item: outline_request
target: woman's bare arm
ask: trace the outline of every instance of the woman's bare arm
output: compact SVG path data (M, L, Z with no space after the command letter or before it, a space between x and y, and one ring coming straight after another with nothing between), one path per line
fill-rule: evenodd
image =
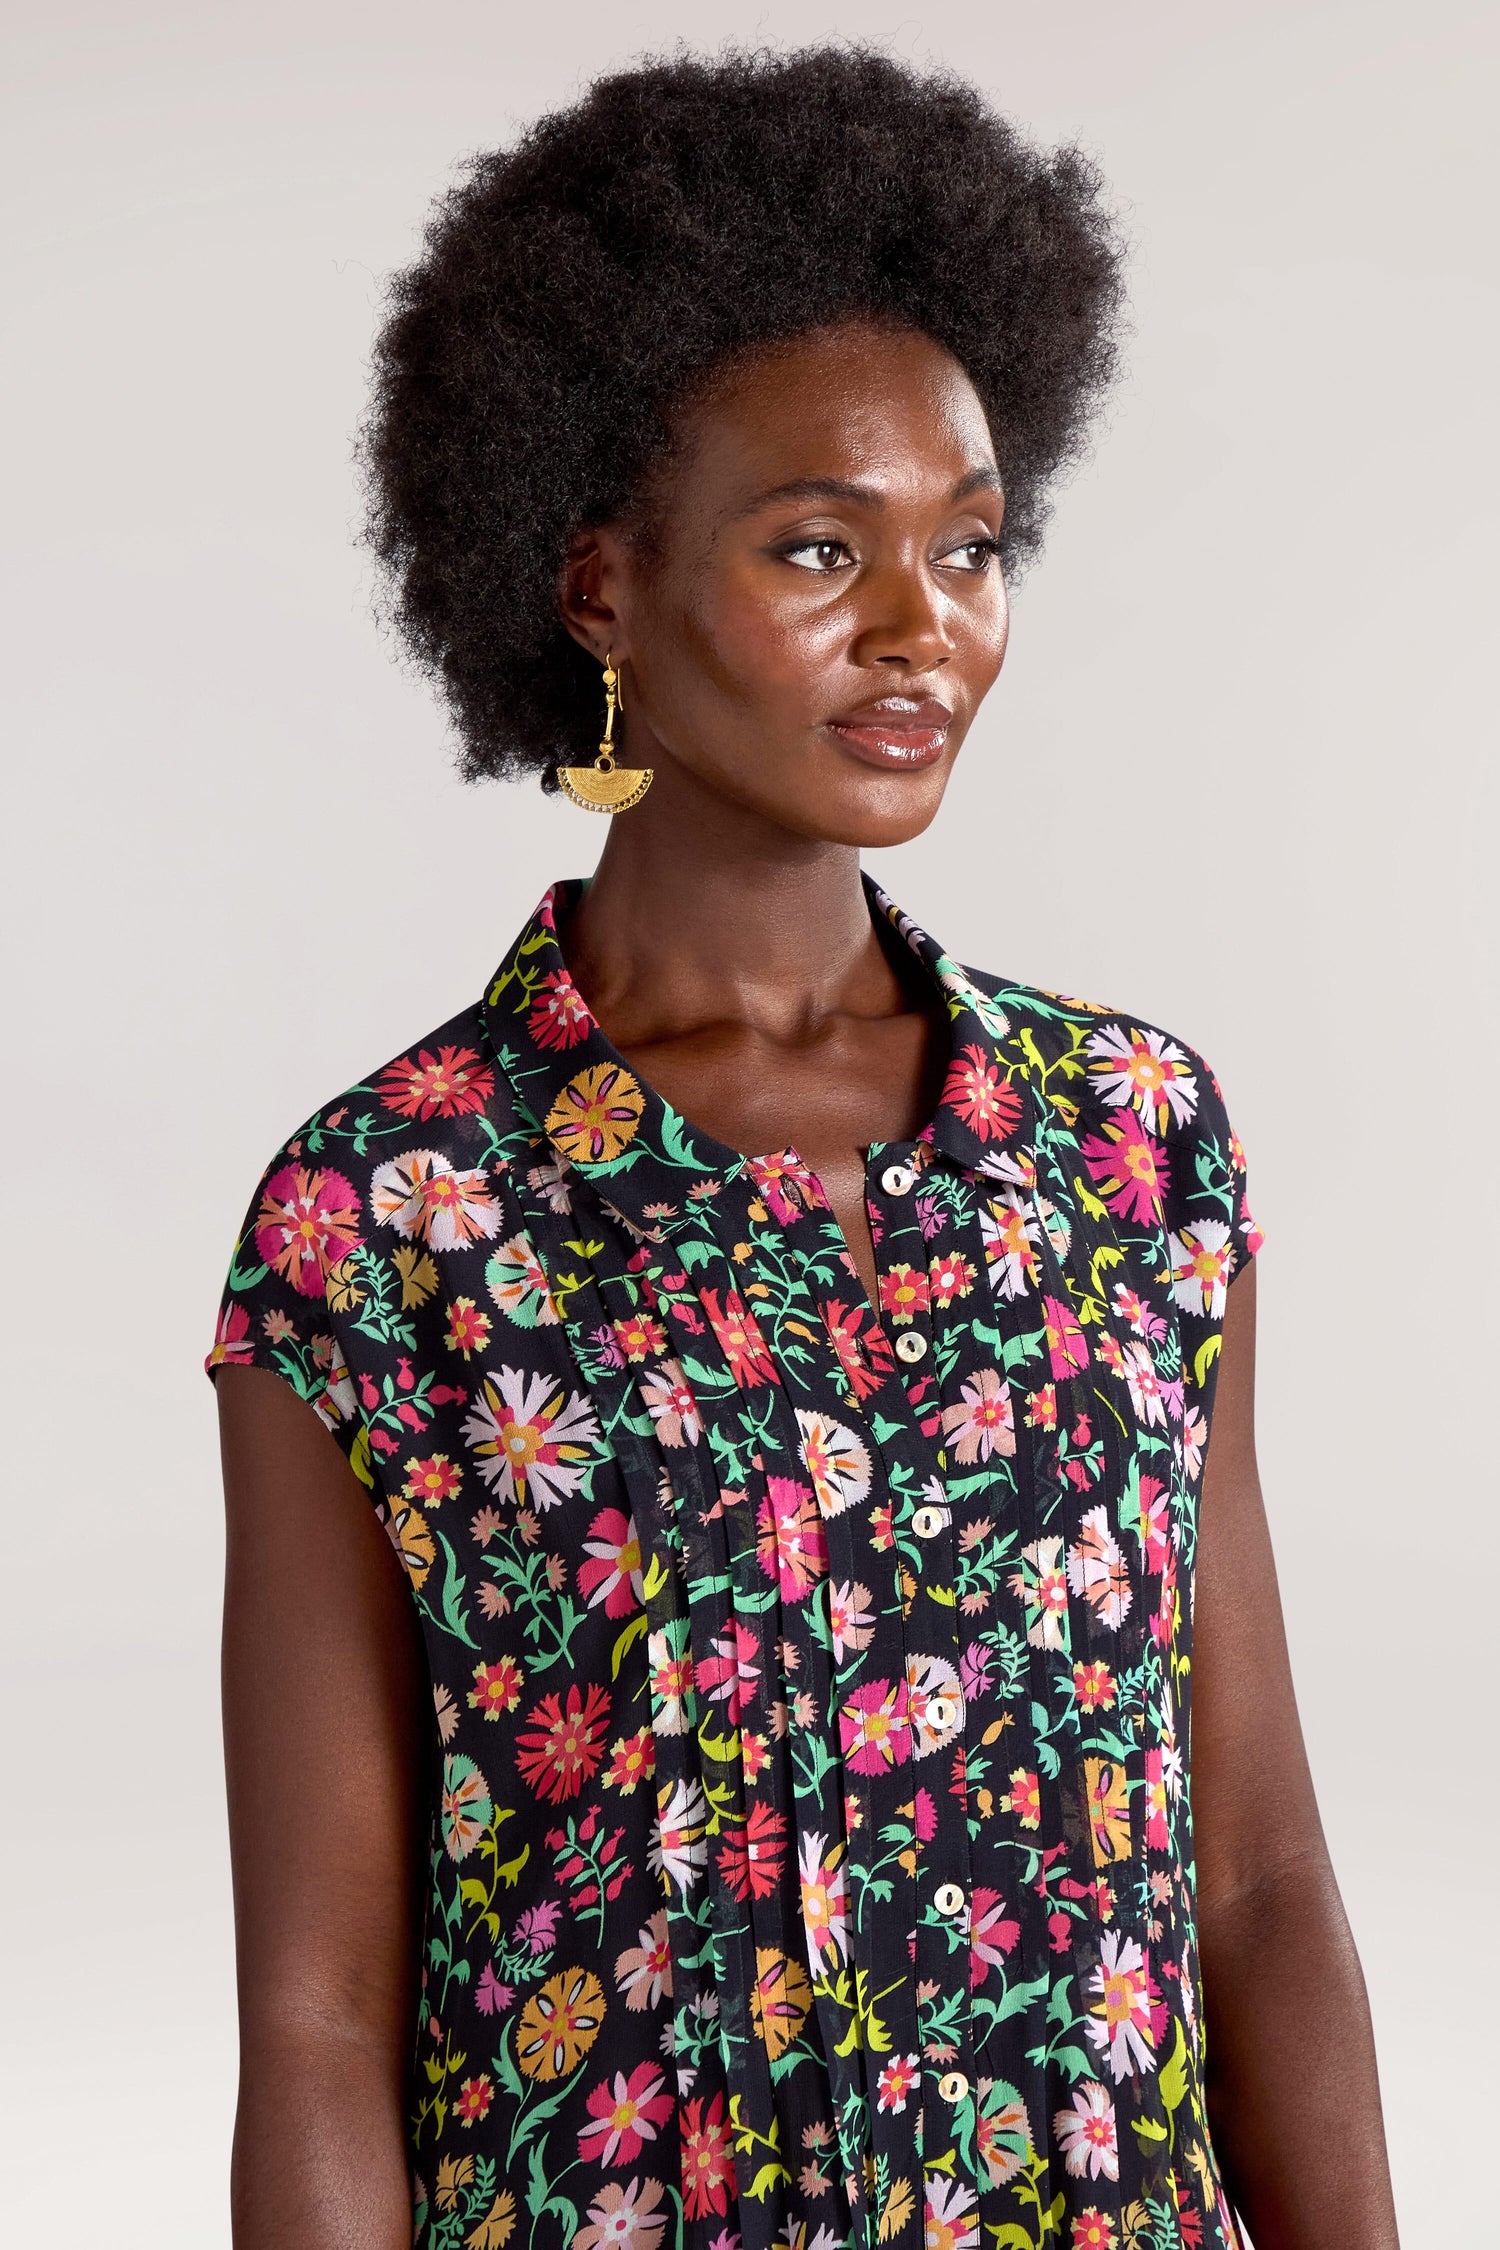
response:
M241 2055L231 2192L234 2250L409 2250L412 2220L403 2115L417 2001L419 1804L432 1720L419 1628L398 1559L333 1438L280 1378L266 1370L226 1367L217 1378L227 1517L223 1700L237 1951Z
M1255 1273L1253 1266L1230 1288L1204 1493L1196 1591L1191 1757L1211 2126L1229 2190L1258 2250L1396 2250L1397 2230L1389 2183L1371 2025L1363 1978L1326 1849L1295 1703L1254 1443Z

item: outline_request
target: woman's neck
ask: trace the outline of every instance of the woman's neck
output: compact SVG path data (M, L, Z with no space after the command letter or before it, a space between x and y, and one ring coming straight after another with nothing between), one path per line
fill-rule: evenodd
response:
M595 874L560 937L573 979L616 1045L642 1047L710 1023L739 1022L782 1042L809 1035L831 1014L888 1015L910 1005L901 979L876 934L862 882L857 848L803 837L710 793L673 763L662 765L646 798L611 824Z

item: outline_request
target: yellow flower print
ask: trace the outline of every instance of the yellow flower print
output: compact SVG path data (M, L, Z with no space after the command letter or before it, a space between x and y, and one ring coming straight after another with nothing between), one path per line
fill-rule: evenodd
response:
M397 1504L387 1522L388 1535L410 1577L414 1591L422 1586L435 1557L435 1544L423 1514L414 1506Z
M453 2210L457 2205L460 2191L470 2185L473 2179L475 2166L473 2157L466 2154L462 2156L445 2156L440 2161L437 2174L434 2197L437 2208L443 2211Z
M1124 1768L1113 1761L1087 1756L1084 1760L1087 1802L1094 1862L1097 1868L1130 1857L1131 1839L1127 1783Z
M757 1948L757 1978L751 1997L753 2023L772 2061L782 2055L798 2036L814 1999L808 1974L796 1960L778 1948Z
M412 1244L399 1244L392 1254L392 1261L402 1281L401 1309L406 1311L420 1308L433 1295L439 1284L438 1270L432 1257Z
M488 2213L464 2239L465 2250L502 2250L514 2230L516 2210L515 2199L509 2191L502 2190L495 2198Z
M904 2230L915 2209L914 2193L910 2183L902 2176L892 2182L880 2215L878 2226L878 2238L882 2243L892 2241Z
M357 1282L353 1258L347 1257L328 1270L326 1285L326 1302L329 1310L336 1313L346 1313L357 1309L368 1292Z
M516 2059L520 2070L531 2077L543 2080L558 2079L574 2069L596 2040L605 2014L605 1999L599 1979L591 1972L576 1967L553 1975L525 2005L518 2022Z
M598 1165L614 1162L634 1137L644 1108L644 1098L636 1079L616 1064L593 1065L579 1072L561 1091L548 1113L544 1128L554 1144L575 1162Z

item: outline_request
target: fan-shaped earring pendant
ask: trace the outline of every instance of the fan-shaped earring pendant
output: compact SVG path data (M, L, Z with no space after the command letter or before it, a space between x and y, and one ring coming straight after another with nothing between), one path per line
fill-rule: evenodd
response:
M629 809L643 798L653 779L653 769L629 769L601 761L589 766L557 768L557 777L563 791L576 804L585 809L611 814Z

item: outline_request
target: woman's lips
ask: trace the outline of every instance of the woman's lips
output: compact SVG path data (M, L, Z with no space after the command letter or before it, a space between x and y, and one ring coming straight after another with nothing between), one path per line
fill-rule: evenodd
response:
M890 770L917 770L933 764L944 751L952 713L932 699L892 701L889 705L870 704L826 724L828 731L849 751L864 762Z

